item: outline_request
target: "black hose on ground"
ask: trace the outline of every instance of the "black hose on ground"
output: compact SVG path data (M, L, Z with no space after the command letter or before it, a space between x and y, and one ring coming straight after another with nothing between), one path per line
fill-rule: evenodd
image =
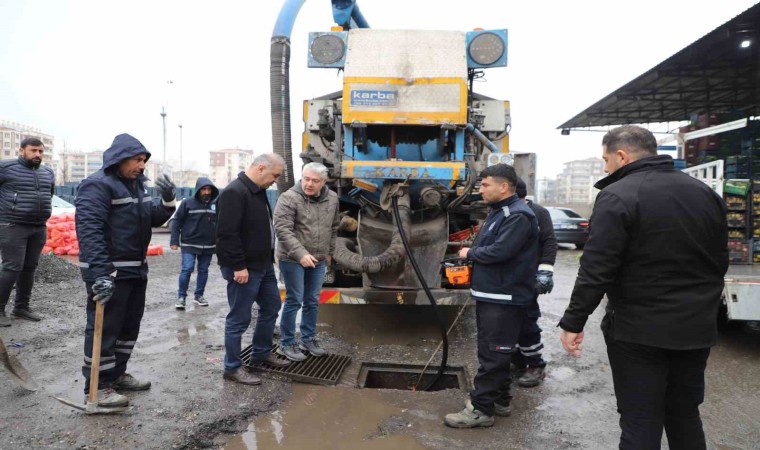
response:
M441 330L443 346L441 363L438 371L431 383L423 390L429 391L438 381L442 376L447 364L448 354L448 343L446 326L437 304L430 290L414 257L405 231L401 225L400 214L398 202L398 197L394 196L392 199L392 210L398 226L400 236L407 254L417 277L422 287L435 311Z

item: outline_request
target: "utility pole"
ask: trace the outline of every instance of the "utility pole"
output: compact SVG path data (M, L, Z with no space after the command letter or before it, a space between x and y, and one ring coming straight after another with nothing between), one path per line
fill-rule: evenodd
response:
M162 118L163 128L163 155L162 164L165 165L166 163L166 120L167 112L166 114L165 109L162 105L162 109L160 114Z
M183 126L180 122L179 126L180 142L180 156L179 167L180 173L179 186L181 187L185 186L182 183L184 179L183 162Z

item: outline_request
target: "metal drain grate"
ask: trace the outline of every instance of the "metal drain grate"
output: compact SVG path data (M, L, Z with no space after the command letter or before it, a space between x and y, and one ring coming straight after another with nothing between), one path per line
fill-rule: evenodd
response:
M307 354L307 359L301 362L294 362L286 367L273 367L266 364L252 368L253 370L266 372L281 375L296 381L306 383L324 385L335 385L343 371L352 359L348 356L333 354L328 354L320 357L315 357ZM242 350L241 356L245 365L250 367L250 361L252 346L249 345ZM275 345L272 350L273 354L280 345ZM283 356L275 354L278 359L285 359Z

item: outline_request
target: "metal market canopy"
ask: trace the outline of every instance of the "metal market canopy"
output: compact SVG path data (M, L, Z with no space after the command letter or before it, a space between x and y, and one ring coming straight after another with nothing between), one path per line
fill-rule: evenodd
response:
M692 119L694 115L717 114L735 119L760 115L760 3L758 3L594 104L557 128L564 130L583 127L682 121ZM750 42L749 47L743 48L739 45L746 40Z

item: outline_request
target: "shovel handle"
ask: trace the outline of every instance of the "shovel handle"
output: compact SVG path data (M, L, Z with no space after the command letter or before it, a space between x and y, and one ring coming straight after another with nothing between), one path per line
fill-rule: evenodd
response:
M90 377L89 398L90 403L97 403L97 393L99 381L99 375L101 355L102 332L104 312L104 306L100 301L95 301L96 305L94 332L94 337L92 349L92 360Z

